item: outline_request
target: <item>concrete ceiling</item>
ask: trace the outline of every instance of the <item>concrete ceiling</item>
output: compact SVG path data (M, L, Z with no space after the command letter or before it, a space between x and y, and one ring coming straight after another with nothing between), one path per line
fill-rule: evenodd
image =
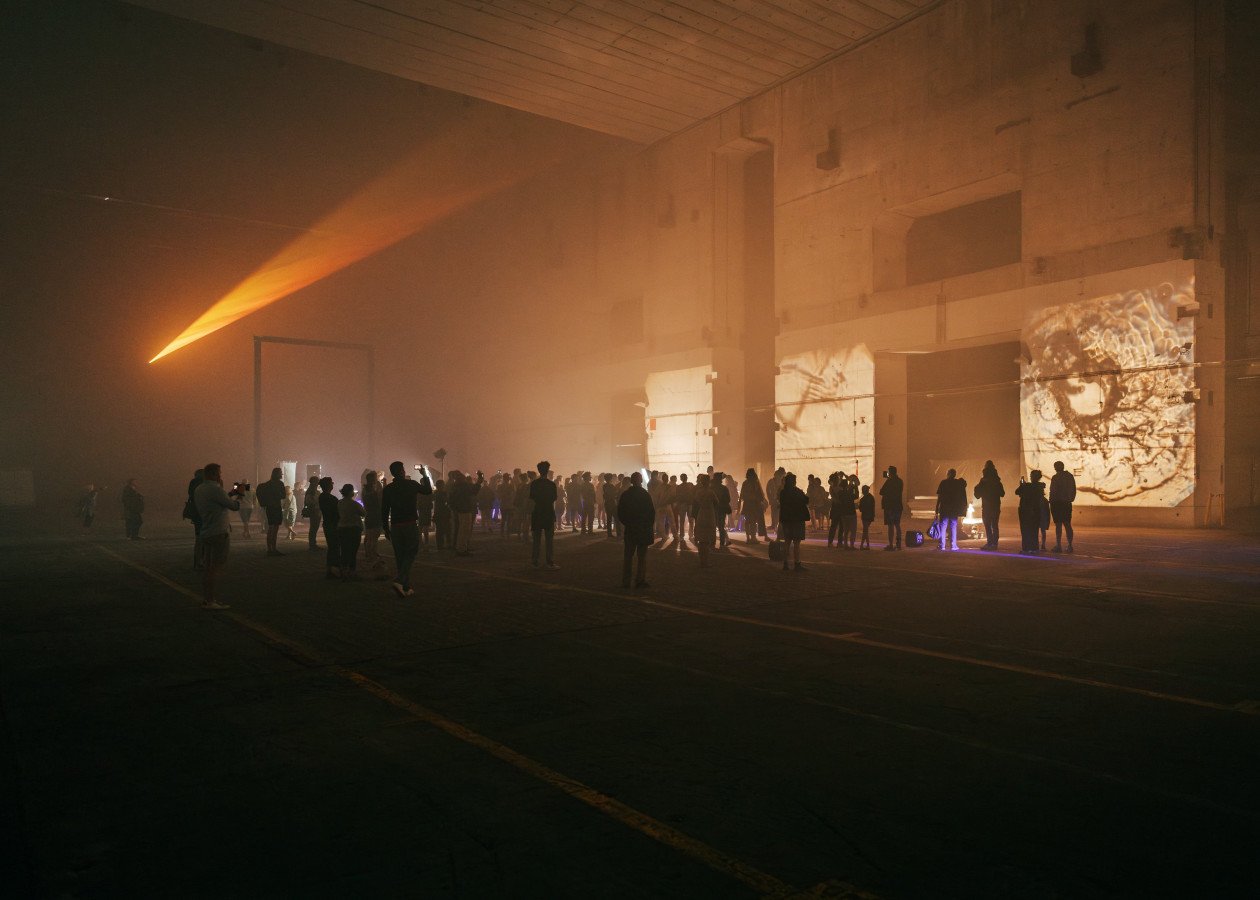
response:
M567 0L129 0L141 6L642 143L649 143L678 132L939 4L940 0Z

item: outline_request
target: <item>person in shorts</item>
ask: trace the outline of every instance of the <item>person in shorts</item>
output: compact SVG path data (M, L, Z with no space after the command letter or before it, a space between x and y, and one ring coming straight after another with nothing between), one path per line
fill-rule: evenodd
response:
M782 488L779 495L779 520L776 534L780 540L785 541L783 571L789 571L789 555L794 561L794 568L801 571L805 568L800 560L800 546L805 537L806 524L810 519L808 499L804 491L797 487L795 473L785 473L782 483Z
M1055 473L1050 479L1049 494L1049 510L1055 527L1056 541L1053 552L1063 552L1062 539L1064 529L1066 532L1068 553L1074 552L1073 544L1074 534L1072 522L1072 511L1076 493L1076 485L1074 475L1066 470L1063 461L1056 461L1054 465Z
M884 550L901 550L902 541L901 516L902 518L904 485L898 474L895 466L889 466L885 472L885 481L879 491L883 513L884 523L887 528L887 543Z
M239 511L240 501L228 495L222 485L221 465L212 462L203 468L203 479L194 492L194 503L201 522L203 601L202 608L220 610L230 607L217 601L215 590L218 572L227 562L230 536L228 511Z

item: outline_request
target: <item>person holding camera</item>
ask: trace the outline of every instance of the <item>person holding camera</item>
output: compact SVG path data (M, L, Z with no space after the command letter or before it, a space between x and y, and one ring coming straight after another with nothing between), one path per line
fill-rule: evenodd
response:
M399 597L414 596L410 578L411 568L420 546L419 510L421 497L432 494L433 488L426 471L422 470L419 482L407 478L404 464L400 461L393 461L389 468L393 480L381 491L381 527L386 538L393 548L397 570L397 580L390 585Z
M215 593L217 575L221 567L226 563L229 547L230 527L228 521L228 511L239 511L240 505L239 500L225 492L222 484L221 465L211 462L202 469L202 479L193 491L193 500L200 527L203 597L202 608L216 610L228 609L227 605L217 601Z
M902 546L902 535L901 520L903 509L903 500L904 484L898 475L896 466L888 466L883 475L885 480L879 491L883 513L884 523L888 531L887 543L884 549L887 551L900 550Z

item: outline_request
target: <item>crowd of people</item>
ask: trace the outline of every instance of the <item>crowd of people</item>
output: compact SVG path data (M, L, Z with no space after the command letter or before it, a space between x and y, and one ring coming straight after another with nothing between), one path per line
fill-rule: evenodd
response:
M203 573L204 607L224 609L215 594L217 574L227 558L232 512L239 517L245 538L250 538L254 511L260 509L268 556L282 556L278 541L282 527L292 542L298 516L307 521L309 550L324 553L325 576L333 580L356 579L360 561L376 574L388 569L378 550L381 536L393 546L395 576L390 586L399 597L414 596L410 572L417 556L433 549L468 556L475 530L532 543L532 566L555 569L554 535L564 530L624 543L622 586L646 589L647 549L655 544L681 551L694 544L701 567L709 566L711 553L730 547L732 533L743 533L745 543L772 543L771 558L781 558L783 569L804 570L799 549L810 527L826 534L827 548L868 551L878 498L886 531L885 551L901 551L905 485L894 466L889 466L876 493L855 474L833 472L826 484L811 474L802 489L795 474L779 467L763 485L755 469L749 467L742 482L712 467L694 477L643 470L628 474L576 472L566 477L553 475L548 461L540 461L534 470L471 474L456 470L437 478L420 465L414 478L398 460L384 473L365 469L358 485L312 475L306 485L286 485L279 467L256 490L247 480L225 489L219 464L199 468L190 482L183 516L194 524L194 567ZM1058 461L1047 494L1041 471L1033 470L1018 486L1021 553L1044 551L1050 520L1055 523L1057 553L1066 531L1066 552L1073 552L1072 506L1076 492L1073 475ZM934 526L941 550L958 550L958 524L970 505L966 483L952 468L937 489ZM982 504L987 551L998 547L1003 486L994 464L988 461L973 494ZM135 524L128 518L128 537L139 533L138 511Z

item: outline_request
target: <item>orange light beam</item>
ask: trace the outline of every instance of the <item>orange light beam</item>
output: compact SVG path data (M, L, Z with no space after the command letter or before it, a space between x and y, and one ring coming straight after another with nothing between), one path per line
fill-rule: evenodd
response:
M561 139L539 128L540 135L505 135L502 119L485 114L470 116L358 191L294 240L203 313L150 360L150 364L356 262L382 250L460 210L506 188L559 160L565 150ZM476 147L477 166L469 166L470 147Z

